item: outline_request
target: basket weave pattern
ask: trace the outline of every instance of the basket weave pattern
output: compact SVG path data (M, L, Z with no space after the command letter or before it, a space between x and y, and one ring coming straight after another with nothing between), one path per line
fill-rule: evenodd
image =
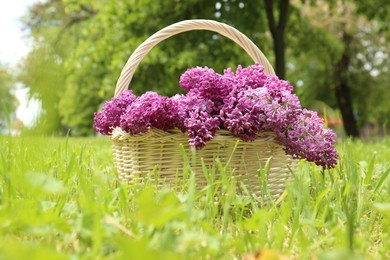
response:
M266 165L269 159L270 165L267 177L269 191L274 199L278 198L285 189L285 183L290 175L290 169L295 167L296 163L291 156L285 154L282 146L273 133L259 133L257 139L252 142L244 142L233 136L229 131L219 130L211 141L202 149L195 152L196 158L191 158L191 168L196 172L196 182L198 187L204 186L207 182L202 170L201 157L207 168L213 167L218 157L224 164L231 158L229 167L238 181L243 183L252 194L261 195L262 193L259 183L258 170ZM145 133L132 136L118 128L112 131L114 162L121 180L131 184L135 179L141 179L158 167L158 180L167 185L174 186L178 179L182 178L184 163L179 147L183 145L189 159L193 150L188 143L188 136L177 129L168 131L164 131L157 129L152 129ZM115 97L127 89L136 68L145 55L157 44L163 40L181 32L196 30L208 30L217 32L231 39L243 48L255 62L263 65L267 74L274 74L274 70L262 52L244 35L232 27L218 22L207 20L188 20L167 27L154 34L138 47L129 59L122 71L115 92ZM232 156L232 152L238 140L238 144Z
M278 143L274 134L270 133L261 133L254 142L245 142L233 137L229 131L220 130L212 140L208 142L206 147L196 151L196 158L191 161L191 169L196 172L196 182L198 187L204 187L208 182L202 171L202 157L206 166L210 167L215 164L217 157L224 164L231 158L228 170L234 171L237 180L244 184L250 193L258 196L262 195L259 183L258 170L266 166L267 160L271 158L269 163L270 167L267 173L268 189L275 200L285 190L285 182L290 176L290 167L294 167L295 161L283 151L283 146ZM179 146L182 145L187 152L187 157L191 159L191 148L188 143L188 136L178 130L164 131L157 129L153 129L144 134L132 136L118 128L113 131L112 139L113 143L114 162L121 180L127 183L141 180L157 166L159 182L172 187L176 185L177 179L181 177L184 165ZM238 140L238 144L233 154L232 152Z

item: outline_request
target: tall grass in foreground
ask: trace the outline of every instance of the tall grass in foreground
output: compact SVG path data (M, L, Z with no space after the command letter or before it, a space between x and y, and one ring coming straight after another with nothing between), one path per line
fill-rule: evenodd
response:
M262 205L252 198L237 194L229 172L224 172L221 179L211 178L207 187L195 187L194 176L190 166L184 168L190 178L181 185L179 192L166 189L156 190L152 184L138 185L123 185L118 180L113 166L109 140L93 138L87 139L39 138L23 137L0 137L0 258L13 259L88 259L92 258L125 259L223 259L240 258L266 252L269 256L302 259L385 259L390 257L390 177L390 139L368 144L358 141L341 143L338 148L341 156L339 164L334 170L325 171L311 164L302 162L288 185L282 200L274 204Z

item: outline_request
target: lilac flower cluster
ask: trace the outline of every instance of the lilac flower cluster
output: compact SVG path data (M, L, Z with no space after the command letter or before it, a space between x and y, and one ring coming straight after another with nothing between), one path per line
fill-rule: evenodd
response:
M337 163L338 155L334 146L336 139L335 133L330 129L324 128L324 120L318 116L316 112L304 109L299 113L297 114L293 121L290 121L288 125L284 129L284 133L279 131L278 135L281 141L286 147L286 153L292 155L294 158L305 159L313 162L324 167L333 168Z
M220 122L219 118L213 115L213 111L215 110L215 106L212 101L204 98L199 97L190 91L185 95L177 95L172 98L176 104L178 108L177 127L184 132L188 131L189 143L199 149L205 146L206 142L212 139L217 130L219 130Z
M168 130L173 128L176 126L177 108L172 100L167 97L161 96L154 92L146 92L146 93L137 98L130 104L128 106L120 118L120 128L128 132L133 135L146 132L151 128L156 128L164 130Z
M180 85L183 89L187 91L187 96L193 96L194 98L198 98L211 101L212 103L213 111L219 111L222 107L224 103L224 98L229 94L232 85L230 80L223 77L210 68L204 67L198 67L191 69L187 70L180 78Z
M180 78L180 86L187 91L187 95L177 95L171 98L159 96L156 92L148 92L137 98L129 91L124 92L117 98L105 103L102 113L95 113L95 130L103 134L111 134L112 129L119 126L131 134L143 133L154 127L164 130L172 129L176 127L189 134L189 143L199 149L205 146L208 141L212 139L218 129L225 129L245 141L253 141L257 138L257 134L262 131L274 132L285 147L286 153L291 155L295 158L302 158L327 168L331 168L336 165L338 156L334 146L336 137L333 131L325 128L323 120L314 112L302 108L297 96L292 93L293 88L288 82L264 73L264 68L256 64L246 68L238 67L235 73L230 69L226 69L222 75L207 67L198 67L187 70Z
M106 101L103 107L102 112L96 113L94 115L94 129L102 134L107 135L111 134L113 128L120 126L121 116L126 111L127 107L133 103L136 98L131 90L127 90L121 94L118 98L114 98L109 101Z

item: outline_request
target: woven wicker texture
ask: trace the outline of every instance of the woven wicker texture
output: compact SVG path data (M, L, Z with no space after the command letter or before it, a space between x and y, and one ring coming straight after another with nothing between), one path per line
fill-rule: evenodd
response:
M205 148L195 151L188 144L188 136L178 130L174 130L165 132L157 129L152 129L146 133L132 136L116 127L112 134L114 160L120 179L130 184L136 179L140 180L150 173L157 167L158 171L158 179L160 183L174 187L183 176L183 157L179 149L180 145L184 146L188 158L190 158L192 171L195 171L197 187L203 187L206 183L206 178L203 173L201 159L202 157L207 168L211 168L215 163L218 157L224 165L231 158L229 170L233 171L238 183L243 183L251 194L263 195L259 183L258 170L265 166L269 159L270 166L267 178L269 191L274 199L278 198L285 189L285 183L290 175L290 169L295 167L296 163L291 157L286 155L282 146L278 141L273 133L259 133L258 139L253 142L245 142L233 137L229 131L222 130L218 131L214 139L208 142ZM266 73L274 74L274 70L264 55L247 37L237 30L225 24L208 20L188 20L171 25L157 32L140 45L131 56L124 67L118 80L115 92L115 97L126 90L138 65L146 54L158 43L178 33L194 30L208 30L216 32L231 39L243 48L255 62L265 67ZM234 153L231 152L239 141Z

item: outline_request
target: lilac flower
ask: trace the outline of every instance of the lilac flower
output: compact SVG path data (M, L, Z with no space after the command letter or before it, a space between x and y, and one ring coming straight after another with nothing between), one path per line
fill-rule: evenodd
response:
M277 77L278 76L272 75L267 75L267 78L264 85L272 94L280 93L282 91L286 91L292 94L293 88L289 83L288 81L282 80Z
M197 88L199 83L204 80L202 79L206 76L207 77L210 73L212 77L215 73L214 70L210 69L207 67L195 67L197 68L192 68L187 70L186 72L181 75L179 85L187 92L188 92L192 89Z
M120 119L120 126L123 130L128 132L133 135L146 132L153 127L158 128L164 130L168 130L174 128L176 124L177 116L177 108L174 104L169 98L160 96L155 92L147 92L139 97L131 104L127 107L126 111L122 115Z
M118 126L133 135L145 132L153 127L166 130L176 127L188 133L189 143L199 149L205 146L214 136L218 129L227 129L234 135L245 141L254 141L260 131L270 131L276 133L280 141L285 147L286 153L296 158L311 161L325 168L331 168L336 165L338 156L334 146L336 137L332 130L325 128L323 120L314 112L302 108L297 96L292 93L293 88L288 82L271 75L266 75L262 66L256 64L245 68L238 66L235 73L230 69L226 69L222 75L207 67L198 67L187 70L180 78L180 86L187 91L187 95L177 95L171 98L163 97L154 92L148 92L136 99L130 90L106 103L101 113L95 113L95 129L104 134L111 134L112 129Z
M239 65L236 71L236 77L235 88L244 89L253 89L263 87L267 79L267 76L264 71L264 68L258 64L256 64L251 66L244 68L243 69L241 65Z
M206 142L212 139L215 133L219 128L220 122L219 118L211 116L211 114L213 111L214 105L212 101L206 99L202 99L197 96L193 94L195 92L190 92L185 95L177 95L173 98L178 108L178 126L183 132L187 131L189 138L189 143L199 149L205 146Z
M224 128L231 131L233 135L239 137L245 141L254 141L257 137L257 133L263 128L265 128L266 121L265 108L268 104L267 94L267 89L261 88L262 89L239 91L241 92L234 92L225 99L225 104L220 113L221 120Z
M336 135L332 130L324 128L324 121L318 116L316 112L303 109L302 113L298 114L294 120L291 120L283 132L277 132L281 142L286 146L286 153L291 155L295 158L304 159L314 162L318 165L320 165L325 168L333 168L337 163L338 154L334 146L336 139Z
M94 114L94 129L98 132L105 135L110 135L113 129L114 128L120 126L120 117L125 111L128 106L132 104L135 99L135 96L131 90L126 90L117 97L105 102L102 111Z
M297 96L291 93L293 89L287 81L280 80L275 76L264 76L263 70L255 65L244 69L240 67L237 70L236 79L231 81L234 86L230 94L225 98L223 107L220 112L220 118L223 126L221 127L231 131L233 135L237 136L245 141L252 141L257 138L257 134L261 131L271 131L276 133L281 141L286 147L286 153L291 155L295 158L304 158L324 167L334 167L337 157L337 153L334 147L335 135L332 130L325 129L323 121L319 118L315 112L302 109Z
M213 70L207 67L198 67L187 70L181 77L180 80L180 86L190 94L188 95L195 95L200 98L213 102L214 106L212 114L219 113L219 111L222 107L224 98L230 93L232 86L231 82L225 79L219 74Z

